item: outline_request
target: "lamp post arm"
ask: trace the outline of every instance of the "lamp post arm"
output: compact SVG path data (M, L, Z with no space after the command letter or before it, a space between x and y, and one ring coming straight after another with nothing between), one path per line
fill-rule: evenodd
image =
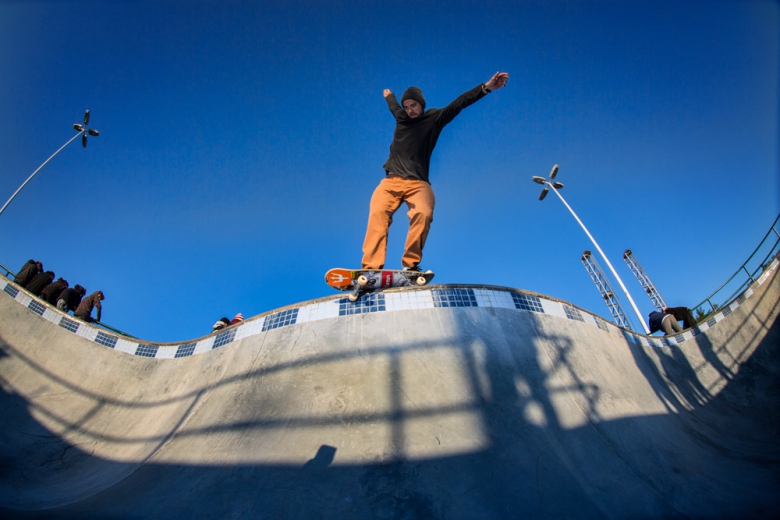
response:
M642 326L646 334L651 335L648 327L640 313L634 301L627 290L621 279L604 253L593 237L576 214L556 189L548 182L548 184L560 199L574 217L596 248L618 282L621 288L628 299Z
M86 131L86 129L79 132L68 141L53 154L31 174L21 186L14 193L3 206L0 210L0 214L4 213L3 212L10 203L25 186L44 166L70 143Z

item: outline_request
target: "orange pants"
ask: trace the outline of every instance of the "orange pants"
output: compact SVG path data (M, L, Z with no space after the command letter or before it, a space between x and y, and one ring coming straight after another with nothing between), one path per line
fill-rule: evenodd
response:
M373 193L370 204L368 224L363 249L362 268L367 269L382 269L385 263L389 228L394 214L403 202L407 204L410 223L402 263L403 267L413 267L420 263L423 250L433 218L435 199L433 191L429 183L422 181L402 178L391 174L385 177Z

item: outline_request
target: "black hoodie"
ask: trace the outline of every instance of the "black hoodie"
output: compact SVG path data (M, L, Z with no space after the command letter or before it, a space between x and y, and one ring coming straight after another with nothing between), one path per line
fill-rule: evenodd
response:
M396 126L393 140L390 146L390 156L382 167L388 172L407 178L421 180L429 183L429 172L430 160L435 146L443 128L455 118L461 111L486 95L481 84L461 95L443 109L432 108L425 111L419 117L409 118L402 106L398 104L395 94L390 94L385 98L389 108L396 120Z

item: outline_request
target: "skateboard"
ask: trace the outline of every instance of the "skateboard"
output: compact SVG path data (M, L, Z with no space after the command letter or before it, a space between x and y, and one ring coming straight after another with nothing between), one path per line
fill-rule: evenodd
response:
M433 279L434 274L431 270L423 272L404 270L372 270L335 268L328 271L325 276L326 283L336 289L343 291L353 290L348 297L350 301L357 301L362 294L372 292L378 289L393 287L399 287L416 285L420 286L425 285Z

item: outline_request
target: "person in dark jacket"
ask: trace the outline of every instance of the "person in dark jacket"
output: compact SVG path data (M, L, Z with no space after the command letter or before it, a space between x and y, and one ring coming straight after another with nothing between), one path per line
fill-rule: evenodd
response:
M671 314L675 320L683 322L683 329L693 328L697 323L690 309L686 307L668 307L663 310L665 314Z
M649 314L649 320L650 332L651 334L659 330L663 330L666 336L672 335L684 332L683 331L678 322L675 320L673 315L658 311L654 311Z
M28 291L36 296L40 296L43 288L52 283L56 274L52 271L46 271L46 272L36 274L25 287Z
M86 293L86 289L78 284L76 284L74 288L69 288L64 290L59 297L57 301L57 308L63 312L74 311L77 309L83 297Z
M222 329L226 327L230 324L230 319L229 321L227 317L223 317L215 323L212 328L213 331L217 331Z
M41 262L31 259L24 264L24 265L15 276L14 281L18 286L25 287L31 281L33 277L39 273L43 272L43 266Z
M59 279L51 283L42 289L40 297L50 304L55 305L60 295L63 291L69 287L69 285L67 281L60 277Z
M458 97L443 109L432 108L425 111L426 102L419 87L410 87L403 93L400 106L395 96L388 88L383 93L388 106L396 121L395 129L389 157L383 166L385 176L373 193L370 204L368 224L363 247L362 268L367 269L381 269L385 265L388 233L393 216L403 202L407 204L410 223L402 263L405 269L422 270L419 266L423 250L433 218L435 199L429 180L429 170L432 153L443 128L448 124L464 109L484 97L492 91L504 87L509 79L506 72L496 72L489 81L471 89Z
M105 299L102 291L96 291L81 301L74 313L74 316L86 322L100 321L102 309L101 301ZM97 314L95 320L91 316L91 311L96 307L97 309Z

